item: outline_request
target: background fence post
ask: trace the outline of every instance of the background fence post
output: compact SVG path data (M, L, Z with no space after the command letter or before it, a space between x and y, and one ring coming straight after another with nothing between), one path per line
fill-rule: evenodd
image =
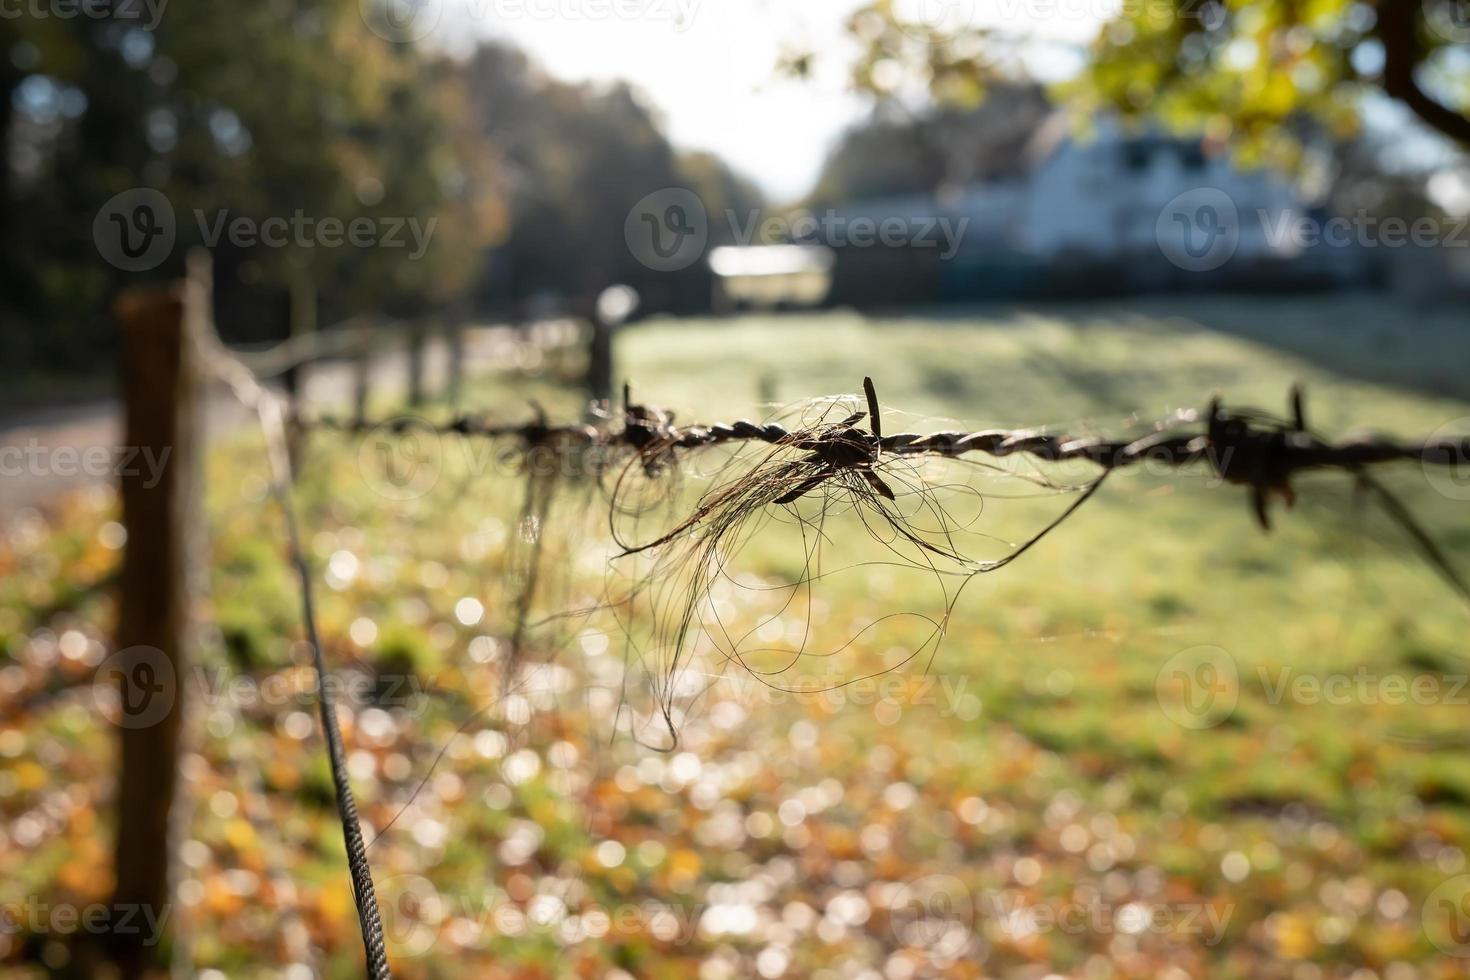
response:
M462 399L464 386L466 346L465 342L466 322L467 318L458 303L450 311L450 318L446 329L447 363L446 394L452 411L457 412Z
M190 607L198 532L200 455L199 339L208 325L209 286L197 271L193 279L164 290L130 291L119 298L114 311L119 325L126 447L164 463L162 467L120 466L120 496L127 537L121 572L116 654L104 665L119 683L118 724L121 757L117 784L114 910L151 911L156 922L170 924L176 800L184 729L186 679L194 638ZM118 931L109 934L109 955L123 978L162 976L171 953L171 939L149 942L151 930Z
M353 329L356 335L353 365L353 386L354 418L359 425L363 424L368 413L374 350L374 331L369 321L364 317Z
M595 311L590 320L590 341L588 351L588 363L586 384L588 397L595 404L611 403L613 391L613 337L614 327L607 322Z
M614 357L613 346L615 332L638 310L640 298L636 290L626 285L616 284L601 291L593 303L589 318L591 333L588 352L587 391L593 405L610 404L613 394Z
M292 277L289 289L288 342L305 343L305 338L316 333L318 326L318 298L314 280L304 273L298 273ZM299 416L304 397L310 358L298 355L280 376L287 398L289 419L292 423L287 429L287 445L293 475L299 471L303 432L295 423Z
M425 399L426 339L426 331L424 321L415 318L407 326L407 386L406 399L408 406L416 408L422 405Z

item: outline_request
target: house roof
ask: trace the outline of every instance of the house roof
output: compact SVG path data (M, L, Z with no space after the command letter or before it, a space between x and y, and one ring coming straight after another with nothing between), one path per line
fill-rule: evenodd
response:
M1076 129L1075 115L1061 108L1052 112L1037 129L1023 150L1023 167L1028 174L1038 169L1054 156L1064 145L1072 140ZM1107 115L1096 122L1095 127L1099 139L1121 145L1147 145L1153 147L1168 147L1183 150L1198 149L1203 141L1200 137L1191 138L1169 135L1150 128L1136 135L1126 132L1116 119Z

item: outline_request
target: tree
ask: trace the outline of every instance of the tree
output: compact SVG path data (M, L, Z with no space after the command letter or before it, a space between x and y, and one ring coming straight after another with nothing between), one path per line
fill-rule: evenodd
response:
M754 208L755 190L709 155L680 155L660 129L659 122L637 93L625 85L572 85L548 77L520 51L502 44L488 43L477 47L465 68L473 115L485 139L497 148L510 215L510 236L496 254L496 278L487 285L488 299L508 298L519 305L548 293L583 304L612 283L630 284L643 296L643 310L702 309L709 297L708 271L701 262L673 272L652 270L641 265L624 238L627 219L645 195L672 188L690 189L700 197L712 218L729 209ZM712 244L726 223L710 220Z
M1023 149L1052 108L1040 85L997 81L990 84L985 101L974 107L943 105L915 112L891 110L881 102L870 119L849 129L827 158L809 203L814 208L828 207L866 198L912 194L934 194L947 187L1014 176L1023 168Z
M0 212L10 241L24 241L0 275L0 303L7 320L25 325L0 337L0 354L20 363L94 367L111 342L106 303L124 282L178 276L186 249L201 243L213 248L223 324L259 339L281 335L286 291L301 280L321 286L321 303L336 314L444 301L479 273L484 247L504 231L489 170L496 158L466 121L462 75L454 64L408 45L393 45L366 28L357 0L284 0L235 8L216 4L173 5L152 25L125 13L143 4L115 5L102 16L0 18L0 100L5 106ZM155 269L125 274L104 262L92 240L93 220L110 197L136 187L160 192L174 210L178 243ZM236 219L289 221L299 214L315 222L387 219L433 225L424 254L408 261L408 248L333 243L289 233L285 245L236 241L218 233Z
M1381 0L1374 7L1340 0L1309 4L1286 0L1250 0L1226 4L1217 0L1175 0L1167 4L1145 4L1129 9L1103 31L1093 49L1091 65L1079 88L1092 103L1132 115L1146 113L1178 124L1202 127L1265 155L1291 155L1305 126L1340 140L1356 131L1362 99L1376 91L1400 101L1428 127L1464 146L1470 146L1470 120L1465 113L1467 89L1463 72L1453 66L1470 52L1470 19L1454 0Z
M1426 126L1462 146L1470 146L1470 77L1463 68L1470 51L1470 5L1464 0L1311 0L1143 0L1125 3L1092 45L1087 70L1065 90L1087 111L1107 109L1128 117L1148 116L1175 128L1201 130L1221 141L1228 138L1246 154L1291 162L1306 135L1323 133L1335 141L1355 132L1363 99L1378 92L1401 102ZM874 0L855 13L848 26L862 53L852 72L857 87L884 99L902 99L917 86L942 102L970 102L983 97L990 82L1019 65L1015 37L958 16L920 23L907 18L893 0ZM787 65L799 74L809 66L810 55L800 54ZM942 10L975 10L972 0L937 5Z

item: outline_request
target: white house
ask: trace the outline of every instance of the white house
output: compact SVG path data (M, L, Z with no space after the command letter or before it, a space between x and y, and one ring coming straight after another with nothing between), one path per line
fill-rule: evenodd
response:
M1226 152L1210 152L1201 139L1185 139L1148 132L1132 136L1114 121L1102 120L1086 140L1073 136L1071 118L1057 112L1038 131L1028 148L1029 174L1019 234L1021 250L1047 263L1064 256L1089 256L1102 259L1150 255L1212 262L1202 257L1215 240L1229 244L1233 262L1294 258L1297 248L1290 235L1279 235L1282 220L1304 215L1304 202L1290 183L1272 170L1242 170ZM1223 254L1223 243L1214 258Z
M1243 168L1223 147L1149 130L1131 132L1114 119L1098 120L1085 138L1074 134L1073 117L1057 111L1037 131L1027 146L1018 177L968 184L933 195L910 195L853 202L840 209L840 222L896 222L914 229L947 229L941 248L868 249L837 246L831 301L859 305L922 300L1167 288L1290 288L1364 279L1367 259L1358 248L1315 244L1297 232L1298 223L1317 217L1299 186L1275 170Z

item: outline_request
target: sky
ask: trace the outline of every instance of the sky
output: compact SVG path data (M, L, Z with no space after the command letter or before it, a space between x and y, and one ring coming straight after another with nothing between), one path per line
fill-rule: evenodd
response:
M479 37L506 37L525 49L553 75L569 81L627 80L639 88L661 117L667 134L680 148L713 150L777 201L794 201L813 186L825 154L842 130L864 116L870 104L847 88L847 71L855 51L843 32L846 19L864 0L416 0L446 3L436 34L449 44ZM1118 0L901 0L899 8L916 21L982 24L1049 41L1084 43ZM802 47L819 52L814 78L804 81L777 78L774 69L783 51ZM1049 43L1033 68L1044 75L1066 73L1066 59Z

